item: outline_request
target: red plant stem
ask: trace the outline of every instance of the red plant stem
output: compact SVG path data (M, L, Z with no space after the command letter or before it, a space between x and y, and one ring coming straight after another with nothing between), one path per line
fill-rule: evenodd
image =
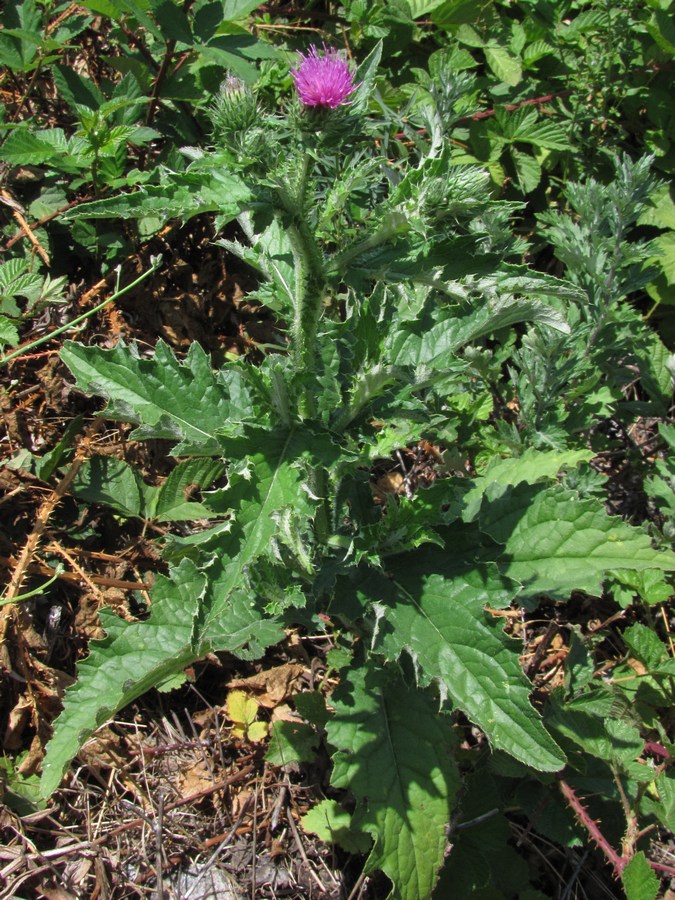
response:
M508 111L514 111L522 107L530 105L541 105L549 102L554 99L571 95L575 91L571 89L567 89L562 91L520 101L513 104L504 104L502 108ZM456 123L478 120L490 117L496 115L497 109L490 109L488 110L480 111L472 115L458 119Z
M675 867L668 866L664 864L647 860L652 868L657 871L665 874L672 878L675 878Z
M593 841L598 845L614 869L617 877L620 877L628 859L621 857L609 843L601 832L596 821L592 819L588 812L579 799L572 788L562 777L558 781L561 792L581 823L585 827Z
M603 852L615 871L616 877L621 877L622 871L630 860L629 856L620 856L602 834L596 821L592 819L572 788L563 778L559 777L558 781L561 792L581 823L586 829L591 837ZM653 870L673 878L675 874L675 867L656 862L648 859L648 863Z

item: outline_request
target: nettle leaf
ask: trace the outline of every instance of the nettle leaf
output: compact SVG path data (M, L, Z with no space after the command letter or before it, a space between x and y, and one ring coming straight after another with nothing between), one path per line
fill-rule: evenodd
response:
M405 651L414 659L421 685L435 681L443 693L484 731L493 745L538 770L555 772L565 764L564 756L542 725L540 718L529 702L530 685L521 670L518 646L504 635L501 623L484 611L486 605L499 608L509 604L517 592L517 585L501 575L494 565L470 564L470 552L457 532L455 542L444 550L425 548L387 560L385 576L374 572L357 587L362 605L375 605L376 620L374 645L394 661Z
M358 801L351 822L352 829L368 832L375 838L375 844L366 864L366 872L381 868L393 882L393 896L405 900L415 900L431 896L447 846L446 827L452 813L460 779L451 752L454 741L450 721L438 712L438 702L430 693L413 689L388 669L365 666L358 670L349 670L330 699L336 715L327 724L328 742L336 748L332 783L337 787L349 789Z
M241 409L241 399L234 410L228 395L226 374L214 375L209 357L197 343L193 343L184 362L179 362L167 344L159 340L152 358L140 358L135 346L128 347L121 341L113 350L106 350L67 342L60 355L77 379L77 386L85 392L105 397L109 402L105 413L109 418L141 424L131 435L131 439L163 438L178 441L172 452L175 456L190 453L201 455L217 455L221 450L216 434L229 419L236 419Z
M521 485L482 505L480 516L481 529L504 547L501 571L524 586L521 597L532 597L541 593L565 600L573 590L582 590L594 595L600 593L607 570L627 568L633 570L658 569L669 571L675 569L675 553L653 550L649 536L617 517L609 517L598 500L581 500L573 493L557 486L545 489L535 486Z
M0 159L12 165L24 165L28 164L39 165L51 161L58 156L51 144L42 138L42 134L29 131L24 128L18 128L10 133L0 151Z

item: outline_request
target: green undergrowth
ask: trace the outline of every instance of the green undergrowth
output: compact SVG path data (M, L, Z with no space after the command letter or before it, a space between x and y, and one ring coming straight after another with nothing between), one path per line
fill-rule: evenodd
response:
M627 48L601 45L617 14L604 4L346 3L342 13L360 57L349 105L309 110L290 95L289 55L243 27L256 4L84 3L83 30L94 12L109 16L110 40L124 45L118 26L135 21L157 60L182 51L189 63L152 80L134 49L118 79L94 84L60 63L53 80L71 115L69 132L27 120L5 122L0 157L11 165L43 164L51 209L79 191L82 202L57 216L73 245L111 265L131 235L149 236L171 221L212 213L216 243L256 274L252 296L276 316L278 343L261 346L259 365L245 358L217 362L196 342L181 359L161 340L150 350L120 341L111 350L68 340L60 353L79 390L106 400L105 418L132 424L131 441L169 440L175 466L163 484L148 485L137 468L110 457L93 457L80 468L71 490L81 503L105 503L123 517L200 526L168 529L160 542L167 573L157 576L145 618L130 622L102 609L104 636L80 662L43 762L41 796L52 796L88 736L152 687L167 692L183 683L185 668L215 652L257 661L292 628L307 627L333 640L329 663L340 683L329 697L319 690L295 698L302 725L276 724L268 756L275 766L307 760L321 743L331 755L330 796L305 817L304 828L366 857L364 872L384 871L396 898L546 896L510 842L508 810L516 810L542 837L570 850L594 840L630 900L657 896L659 874L645 828L673 831L672 735L662 713L672 706L674 662L656 613L671 594L673 515L672 356L644 314L645 298L668 305L669 137L650 119L650 137L632 154L624 117L635 87L624 88ZM615 449L607 434L649 419L660 422L661 457L640 472L645 493L644 524L607 513L607 484L598 461ZM565 674L553 691L537 691L522 668L523 645L503 630L507 608L532 617L552 603L566 624ZM25 77L65 53L77 29L47 39L37 7L25 2L4 14L0 59ZM578 82L564 96L566 114L549 121L539 104L525 104L527 75L548 93L583 57L587 79L615 73L594 111L614 134L587 164L597 119L570 108ZM378 499L371 484L376 466L426 444L435 450L433 477ZM611 666L599 668L602 637L564 616L579 595L625 610ZM670 51L665 2L629 4L644 60ZM29 280L23 259L0 280L30 304L56 290ZM474 119L485 96L501 109ZM422 33L436 42L430 57L421 52ZM397 59L410 46L411 62L396 74Z

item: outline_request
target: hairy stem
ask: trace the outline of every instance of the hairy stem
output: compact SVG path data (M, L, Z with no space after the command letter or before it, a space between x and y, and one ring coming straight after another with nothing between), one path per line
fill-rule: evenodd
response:
M326 294L326 280L323 256L307 220L306 200L311 160L310 155L305 153L296 189L290 192L284 185L276 189L280 208L280 223L287 233L293 254L295 274L294 307L293 322L291 328L292 342L291 355L296 371L310 375L314 373L316 364L316 341L318 326ZM303 392L299 402L299 411L302 416L310 418L315 414L315 398L309 385Z

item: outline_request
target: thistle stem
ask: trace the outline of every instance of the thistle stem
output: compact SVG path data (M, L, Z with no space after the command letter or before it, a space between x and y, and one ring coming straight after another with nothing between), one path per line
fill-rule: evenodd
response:
M280 204L281 222L290 242L294 260L295 280L293 303L294 313L291 331L292 341L291 356L297 372L310 375L314 373L316 364L316 341L318 326L326 293L326 280L323 257L314 235L307 221L306 198L311 162L311 156L305 152L296 190L291 193L283 186L278 187L277 196ZM303 392L299 402L299 410L302 417L312 418L315 413L315 398L310 385Z

